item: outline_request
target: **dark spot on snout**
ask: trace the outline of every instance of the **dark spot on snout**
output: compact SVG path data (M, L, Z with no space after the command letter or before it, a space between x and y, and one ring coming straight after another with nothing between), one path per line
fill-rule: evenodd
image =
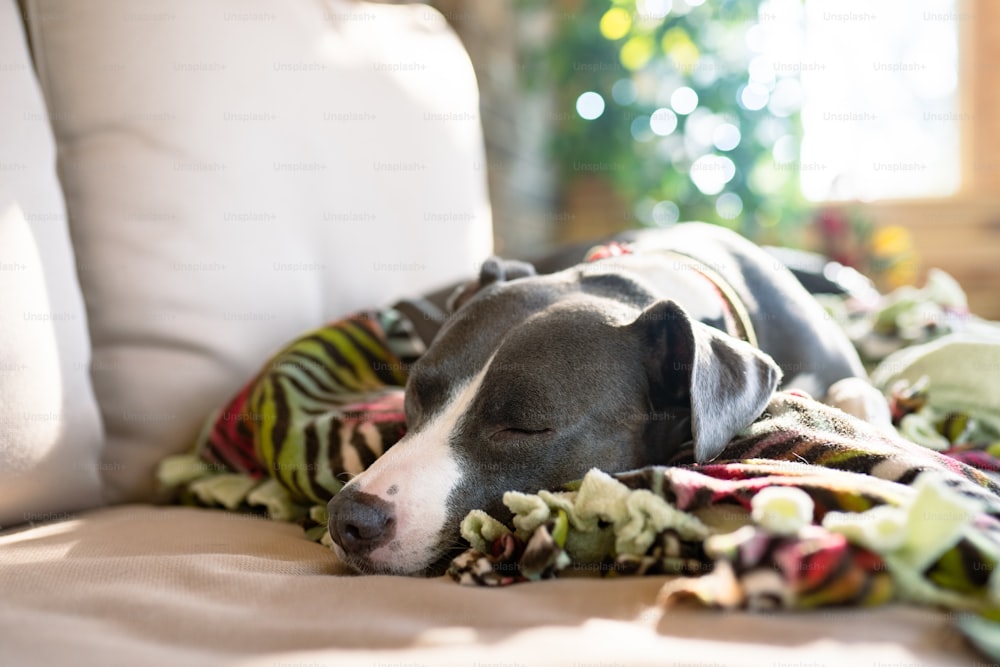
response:
M328 505L328 526L332 540L341 547L348 556L363 556L392 540L396 527L394 504L374 495L346 488L332 498Z
M396 495L398 492L398 485L394 484L387 489L386 494L390 496Z

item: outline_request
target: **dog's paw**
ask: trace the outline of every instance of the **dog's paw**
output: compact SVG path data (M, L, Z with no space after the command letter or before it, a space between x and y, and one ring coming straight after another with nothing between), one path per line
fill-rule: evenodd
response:
M831 406L836 407L870 424L889 430L893 430L890 409L887 401L878 389L862 378L853 377L843 379L835 383L829 388L824 402Z

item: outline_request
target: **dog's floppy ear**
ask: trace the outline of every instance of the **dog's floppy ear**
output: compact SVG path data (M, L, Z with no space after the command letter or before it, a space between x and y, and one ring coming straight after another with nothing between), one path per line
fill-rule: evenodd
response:
M525 261L505 259L493 256L485 260L481 266L478 286L483 287L496 282L503 282L536 275L536 271L533 265Z
M454 312L459 308L481 289L493 283L503 282L536 275L535 269L532 264L517 260L510 260L492 256L482 263L478 279L461 286L453 292L447 303L447 307L450 312Z
M701 464L718 456L733 436L760 416L780 381L781 371L772 358L745 342L690 318L685 311L672 301L659 301L646 309L630 326L637 330L647 348L647 368L650 379L650 396L656 409L683 406L689 402L691 411L691 427L695 458Z

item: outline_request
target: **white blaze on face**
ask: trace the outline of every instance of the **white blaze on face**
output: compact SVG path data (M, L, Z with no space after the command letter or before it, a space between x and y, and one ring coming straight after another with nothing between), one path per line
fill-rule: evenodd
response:
M367 558L372 566L381 571L408 573L420 571L440 557L438 539L447 518L447 499L462 477L460 468L449 443L452 434L477 394L484 376L492 361L492 356L480 372L454 391L440 410L417 430L409 433L348 484L367 494L376 496L394 505L395 533L392 540L372 551Z

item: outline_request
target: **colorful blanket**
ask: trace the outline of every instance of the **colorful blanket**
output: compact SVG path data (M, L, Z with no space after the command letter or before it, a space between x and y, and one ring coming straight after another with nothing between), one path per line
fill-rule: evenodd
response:
M481 512L472 512L462 524L462 535L473 547L454 560L448 574L462 584L496 586L561 576L682 575L663 586L659 600L664 606L688 602L726 609L804 609L832 605L874 605L894 599L937 605L970 615L958 616L964 630L984 647L1000 624L1000 575L994 575L1000 557L1000 484L980 471L887 433L810 399L786 393L776 395L764 415L731 442L712 464L648 468L612 476L596 470L561 490L505 494L504 501L515 517L508 526Z
M192 452L166 458L157 469L160 485L175 492L180 503L268 515L272 519L302 523L311 539L320 540L326 531L326 504L349 477L362 471L404 434L403 391L408 367L425 349L411 322L395 307L374 311L365 311L306 333L273 356L252 379L207 419Z
M901 598L969 613L958 617L964 631L986 651L1000 619L1000 575L993 574L1000 557L1000 486L984 471L995 470L998 435L989 416L1000 414L1000 390L985 401L943 404L932 388L947 385L947 396L963 395L953 375L936 377L951 363L905 365L893 361L884 384L902 429L907 417L917 416L928 440L934 433L948 443L926 448L884 433L806 397L779 393L763 416L731 442L720 459L709 465L653 468L612 476L596 471L563 489L508 495L504 499L516 518L507 526L478 511L465 519L461 532L473 547L452 563L451 576L465 584L502 585L556 576L676 574L660 595L665 606L687 600L724 608L805 608L834 604L868 605ZM211 415L191 453L165 459L159 469L160 479L183 503L263 514L274 519L301 523L313 540L325 538L326 503L350 476L364 469L403 435L402 390L409 366L424 351L424 342L402 308L363 312L308 333L278 352L229 402ZM986 350L1000 351L1000 338L987 335ZM965 377L972 396L983 378Z

